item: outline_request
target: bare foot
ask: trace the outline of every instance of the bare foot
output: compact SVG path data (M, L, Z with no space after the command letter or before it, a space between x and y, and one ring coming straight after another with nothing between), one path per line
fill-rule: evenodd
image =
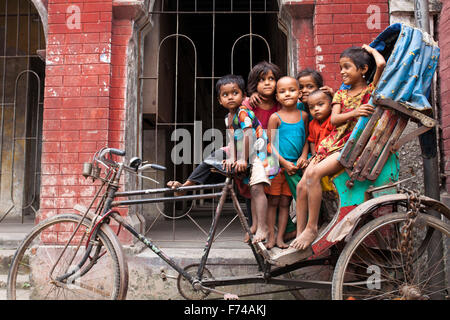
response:
M290 246L284 242L282 238L283 237L278 237L276 243L277 247L281 248L282 249L288 248Z
M314 240L317 236L317 233L318 235L317 229L308 228L305 228L305 229L290 245L290 246L296 249L303 250L307 248Z
M261 228L257 230L256 233L253 238L253 243L265 241L264 240L267 238L268 232L267 230L261 230Z
M273 232L271 232L268 237L268 241L265 243L265 247L269 250L273 248L274 247L276 242L275 240L275 236Z
M180 182L176 181L169 181L166 186L172 189L178 189L178 188L183 186ZM175 197L176 196L180 196L185 195L185 192L174 192Z
M250 236L247 232L244 238L244 242L247 243L248 243L250 239ZM256 226L252 225L250 228L250 231L253 235L256 231Z

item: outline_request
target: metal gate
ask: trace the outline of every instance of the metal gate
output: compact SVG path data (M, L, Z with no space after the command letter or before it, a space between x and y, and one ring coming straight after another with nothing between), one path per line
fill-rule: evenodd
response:
M242 75L246 80L248 73L254 65L263 60L276 62L282 70L286 70L286 36L278 28L278 5L276 0L249 0L245 1L227 0L183 0L165 1L156 1L151 11L148 23L141 31L138 38L143 39L139 59L141 61L139 91L140 104L143 124L143 155L145 160L166 165L169 169L165 176L155 173L150 177L163 182L174 179L184 181L196 166L213 150L225 144L225 140L217 141L224 131L224 118L227 111L219 106L215 93L215 83L221 77L230 73ZM193 222L206 237L207 232L197 219L204 212L214 213L215 202L198 201L181 205L149 206L143 210L148 220L149 214L153 220L150 224L150 229L161 216L172 221L172 241L180 238L175 236L175 221L185 218ZM155 183L147 182L145 187L156 187ZM188 144L190 148L182 148Z
M1 161L0 174L0 221L11 218L15 222L19 221L32 220L39 207L40 167L43 97L45 64L36 52L45 48L45 38L40 17L33 4L28 0L5 0L0 2L0 47L0 108L0 157Z

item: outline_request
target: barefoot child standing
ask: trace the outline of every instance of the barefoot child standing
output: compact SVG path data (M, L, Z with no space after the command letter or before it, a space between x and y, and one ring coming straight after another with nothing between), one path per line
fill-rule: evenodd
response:
M279 162L282 168L279 174L273 179L270 187L265 189L268 196L268 215L269 237L266 247L269 249L275 245L281 248L287 248L288 246L283 239L288 219L290 203L292 199L292 195L285 176L285 172L289 175L295 175L300 168L303 168L307 160L308 150L308 143L305 143L307 134L306 129L308 125L308 114L304 111L297 109L297 104L300 94L298 82L295 78L289 77L283 77L277 82L276 95L278 101L282 107L280 111L275 113L269 118L268 129L269 140L274 154L278 156ZM279 207L278 222L278 232L275 237L275 229L276 213L277 207Z

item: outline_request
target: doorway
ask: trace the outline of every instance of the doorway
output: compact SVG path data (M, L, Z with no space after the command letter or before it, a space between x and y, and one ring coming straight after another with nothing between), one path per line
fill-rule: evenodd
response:
M168 169L165 174L156 172L149 175L150 178L159 181L160 185L148 180L143 181L143 188L163 187L168 180L184 181L205 156L204 150L212 151L211 146L220 147L226 141L215 141L207 132L215 129L224 134L225 129L224 120L227 111L218 104L215 92L215 84L220 77L230 73L241 75L246 81L251 67L264 60L277 64L285 73L288 65L287 52L287 36L279 27L279 9L277 0L216 0L212 1L200 0L166 1L156 1L150 14L149 28L145 29L141 36L144 40L141 55L142 66L139 78L139 92L142 114L142 158L152 163L164 164ZM142 212L151 226L160 215L174 221L186 217L191 219L214 212L215 201L197 201L197 202L163 206L147 205Z
M38 12L30 0L6 0L0 2L0 138L0 156L1 162L0 185L0 222L5 219L23 223L27 221L34 221L35 214L39 208L40 178L42 134L42 122L45 62L38 56L38 51L45 49L45 37L41 20Z

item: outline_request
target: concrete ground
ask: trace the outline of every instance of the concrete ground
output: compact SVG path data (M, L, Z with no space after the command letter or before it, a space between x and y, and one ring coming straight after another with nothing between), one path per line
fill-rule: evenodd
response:
M133 300L150 299L178 300L184 298L179 292L177 285L177 279L178 273L170 267L149 249L139 244L124 247L128 259L129 281L127 299ZM183 268L200 263L211 222L211 216L203 211L196 216L195 211L191 214L195 219L187 218L175 221L162 218L158 219L147 233L148 237L169 256ZM253 275L260 273L250 247L243 241L244 235L239 220L231 214L224 213L218 227L215 240L209 256L207 267L213 276L224 276ZM10 222L0 223L0 300L6 299L6 292L5 287L10 261L18 245L35 224L28 222L23 224ZM297 290L293 295L289 292L278 292L267 294L263 292L285 290L287 287L261 284L248 284L236 286L216 288L221 291L236 294L244 299L291 299L302 297ZM305 277L320 280L330 280L332 269L313 267L305 271ZM308 289L300 292L309 299L329 299L329 291ZM210 294L207 298L222 298L217 294ZM163 281L160 270L164 270L167 280ZM188 288L184 295L191 295ZM257 296L246 296L256 292Z

